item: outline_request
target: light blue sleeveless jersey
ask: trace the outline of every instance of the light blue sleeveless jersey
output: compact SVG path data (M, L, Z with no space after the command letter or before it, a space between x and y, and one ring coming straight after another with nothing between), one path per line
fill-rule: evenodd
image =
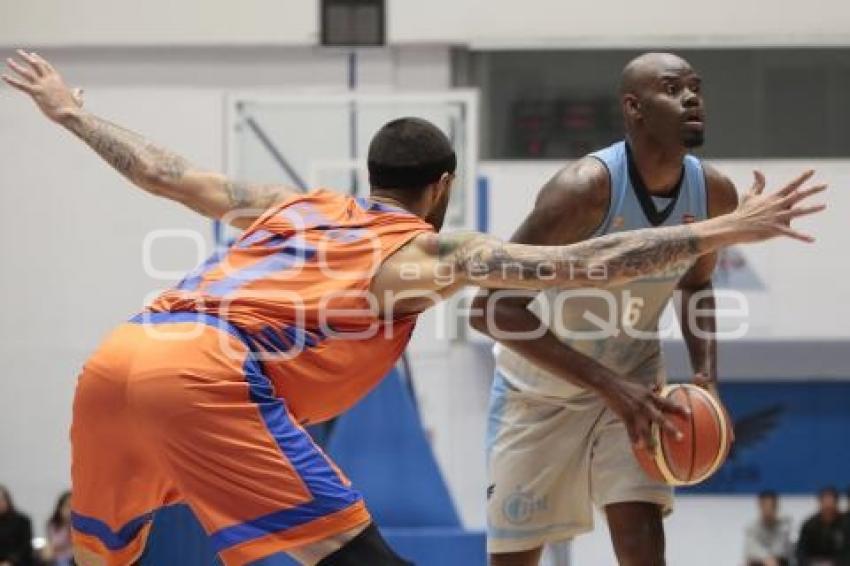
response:
M541 292L529 307L564 343L593 358L626 378L646 384L665 382L664 365L657 333L659 320L681 277L689 268L680 266L667 272L606 289L550 290ZM688 154L684 159L680 183L669 199L654 198L648 194L634 166L630 164L629 151L625 142L621 141L590 155L605 164L610 176L611 193L608 212L594 236L660 226L672 226L707 218L706 184L702 166L698 159ZM497 346L495 350L497 367L515 387L550 397L564 398L579 404L594 399L589 392L552 375L504 347Z

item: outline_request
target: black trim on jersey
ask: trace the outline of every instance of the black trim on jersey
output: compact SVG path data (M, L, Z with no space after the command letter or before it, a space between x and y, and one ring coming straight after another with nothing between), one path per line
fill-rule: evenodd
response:
M671 199L670 203L662 210L658 210L642 178L635 162L633 159L631 149L628 143L625 143L629 177L636 196L646 218L651 225L658 226L665 222L671 215L677 203L680 194L685 172L684 162L683 164L680 176L675 186L672 190L669 196Z

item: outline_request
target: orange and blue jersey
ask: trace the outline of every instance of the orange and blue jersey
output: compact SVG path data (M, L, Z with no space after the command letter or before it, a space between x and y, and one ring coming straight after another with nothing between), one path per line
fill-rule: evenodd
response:
M152 303L147 310L116 329L86 363L75 394L72 430L72 523L75 546L98 563L130 565L142 552L154 512L167 504L188 503L208 534L211 546L226 564L242 564L351 530L371 520L361 496L300 426L339 415L372 388L395 362L410 337L415 317L385 320L371 309L367 294L371 279L384 260L415 236L431 230L430 224L404 211L324 190L292 198L268 210L231 248L217 254Z
M384 260L419 233L433 230L429 224L405 210L321 190L288 200L264 213L229 249L217 253L151 304L151 312L201 312L221 318L240 328L256 349L261 351L264 368L279 395L286 399L292 413L302 423L313 423L329 419L350 407L375 385L395 363L409 339L416 317L384 320L373 311L368 296L370 281Z

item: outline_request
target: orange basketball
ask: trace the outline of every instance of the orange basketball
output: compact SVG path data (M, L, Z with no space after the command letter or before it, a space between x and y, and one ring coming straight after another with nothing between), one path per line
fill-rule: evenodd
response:
M692 485L702 482L716 472L726 459L733 439L732 426L727 413L720 403L704 389L690 384L679 384L665 386L659 394L691 410L690 417L667 415L683 435L682 440L676 440L675 436L660 429L657 424L652 424L652 432L656 447L651 451L644 448L633 448L640 464L650 477L674 486Z

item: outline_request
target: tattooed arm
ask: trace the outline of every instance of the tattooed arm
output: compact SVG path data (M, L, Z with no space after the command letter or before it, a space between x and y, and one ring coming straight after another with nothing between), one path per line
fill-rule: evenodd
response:
M8 58L7 63L17 76L2 76L8 84L30 95L47 117L62 125L87 144L110 165L134 184L152 194L175 200L203 215L213 218L221 218L238 227L247 227L270 206L292 194L292 190L282 186L241 183L232 180L221 174L196 168L181 156L154 144L138 134L82 110L82 99L79 91L71 91L56 71L47 61L35 54L18 51L27 66Z
M727 245L759 242L782 235L808 242L814 238L791 229L791 219L822 211L825 205L800 206L800 202L825 189L823 185L800 188L814 173L809 170L778 191L763 195L765 183L763 175L756 173L755 184L733 212L693 224L623 232L562 246L538 246L504 242L486 234L468 233L447 235L425 234L419 236L383 264L371 287L380 293L418 291L446 295L466 285L490 288L539 289L551 287L601 287L667 271Z
M285 198L293 191L282 186L241 183L230 179L222 174L194 168L181 156L150 142L140 135L91 114L80 111L67 114L60 123L86 143L108 163L134 184L152 194L176 201L207 217L223 219L240 228L246 228L271 205Z

